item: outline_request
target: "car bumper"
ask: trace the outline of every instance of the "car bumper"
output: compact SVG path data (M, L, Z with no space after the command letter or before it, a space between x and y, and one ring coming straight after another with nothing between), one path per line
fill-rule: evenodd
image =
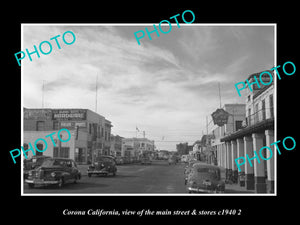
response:
M48 185L57 184L60 182L56 180L35 180L25 179L25 183L33 184L42 185Z
M107 174L110 172L103 170L95 170L91 171L87 171L88 174Z
M199 188L188 187L188 191L190 192L201 193L216 193L216 191L214 190L205 189Z

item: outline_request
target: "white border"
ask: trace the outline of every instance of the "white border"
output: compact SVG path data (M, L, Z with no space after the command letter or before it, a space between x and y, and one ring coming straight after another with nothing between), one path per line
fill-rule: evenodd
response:
M275 154L274 163L275 168L274 173L274 193L265 193L261 194L257 193L247 193L209 194L184 194L150 193L145 194L135 193L137 194L130 193L126 194L108 193L103 194L91 193L28 193L24 193L23 170L23 160L24 156L21 153L21 196L195 196L199 197L218 196L277 196L277 154ZM97 23L93 24L85 23L43 23L39 24L31 23L21 23L21 49L24 49L23 44L23 25L38 26L153 26L153 24L158 25L158 23L130 23L126 24L118 23ZM274 66L277 67L277 23L216 23L195 23L187 24L183 23L179 26L274 26ZM274 141L277 141L277 76L273 76L275 77L274 86L274 105L275 109L274 116L275 120L274 129ZM23 66L21 66L21 142L22 144L24 139L23 128L23 89ZM167 26L169 24L160 24L163 26ZM178 25L175 23L170 23L173 25Z

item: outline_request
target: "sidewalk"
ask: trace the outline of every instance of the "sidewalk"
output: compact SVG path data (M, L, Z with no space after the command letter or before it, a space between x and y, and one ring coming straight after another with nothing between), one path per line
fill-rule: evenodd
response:
M248 193L252 194L255 193L255 190L248 190L244 187L242 187L238 184L227 184L229 183L225 184L225 193L245 193L250 194ZM221 170L221 177L224 181L225 179L225 168L221 167L219 167Z

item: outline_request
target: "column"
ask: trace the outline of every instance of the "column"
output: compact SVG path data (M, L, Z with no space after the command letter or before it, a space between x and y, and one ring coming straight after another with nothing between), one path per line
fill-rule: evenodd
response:
M226 142L226 159L227 167L226 176L226 180L227 182L231 180L232 174L232 161L231 156L232 158L231 153L231 144L230 142Z
M250 164L246 160L245 167L245 186L247 190L254 190L254 171L253 167L250 167ZM244 155L248 154L249 158L252 158L253 156L253 146L252 137L250 136L246 136L243 138L244 142ZM247 160L247 158L245 159Z
M231 153L232 159L231 157L232 169L232 179L233 183L237 183L238 177L238 173L237 166L235 162L235 160L237 157L237 144L236 140L231 140Z
M274 158L277 151L274 151L274 145L271 146L270 144L274 142L274 131L272 130L265 130L266 140L266 146L269 146L272 150L273 154L272 158L271 155L271 154L268 150L267 153L266 158L267 158L271 157L270 159L266 161L267 165L267 189L268 193L274 193L274 169L275 171L274 164Z
M227 159L226 145L225 143L222 144L223 154L223 162L224 168L225 168L229 167L227 166L227 162L226 157Z
M223 159L224 153L222 146L222 144L220 144L220 166L223 167L224 167Z
M240 185L240 186L244 187L245 185L245 164L244 164L240 166L240 170L242 171L238 171L238 181ZM243 139L239 138L237 140L237 158L241 157L245 157L244 152L244 143Z
M265 164L264 160L260 158L259 154L259 150L264 146L263 142L264 134L257 133L253 133L252 135L253 141L253 147L256 152L259 159L260 160L256 159L256 158L251 161L254 166L254 173L255 185L255 189L256 193L266 193L266 189L265 172Z

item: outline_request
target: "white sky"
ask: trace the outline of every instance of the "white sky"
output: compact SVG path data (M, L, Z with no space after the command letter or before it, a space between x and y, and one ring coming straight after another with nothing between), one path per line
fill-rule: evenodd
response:
M140 46L135 39L134 32L147 28L151 31L154 27L142 24L134 26L108 25L90 26L85 24L75 25L33 25L23 24L23 36L22 51L28 48L29 52L34 50L33 45L39 46L42 41L51 41L53 49L49 55L40 54L40 59L35 54L31 56L33 61L29 61L28 56L22 61L23 83L23 106L29 108L42 108L42 84L45 79L44 98L44 107L51 108L87 108L95 111L95 97L96 77L98 73L98 103L97 112L106 117L113 125L112 133L125 137L134 137L136 133L136 125L140 131L138 136L142 138L142 131L146 131L146 137L155 141L156 146L160 149L175 150L178 143L183 141L191 144L195 141L201 139L202 131L206 131L206 117L219 107L218 81L221 86L222 104L237 103L245 103L245 97L239 97L233 84L244 80L251 74L272 68L274 64L274 26L200 26L196 24L183 25L179 29L176 24L172 24L172 31L166 35L161 33L159 38L152 32L152 41L146 36L140 40ZM76 36L76 41L71 45L64 44L60 36L58 39L61 49L49 38L62 34L67 31L72 31ZM66 34L66 39L72 37ZM47 51L46 45L42 48Z

